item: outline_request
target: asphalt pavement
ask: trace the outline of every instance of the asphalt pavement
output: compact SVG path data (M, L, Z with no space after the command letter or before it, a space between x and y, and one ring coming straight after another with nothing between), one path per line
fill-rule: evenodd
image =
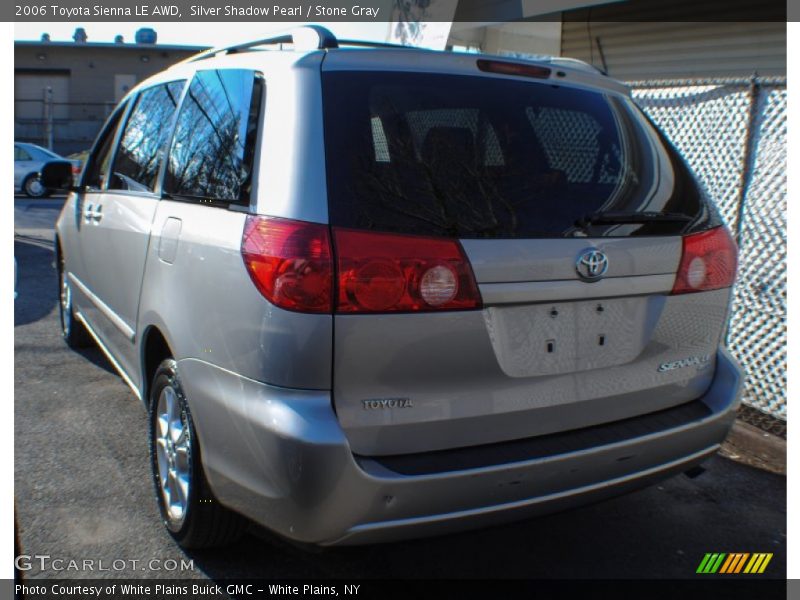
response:
M786 578L786 478L718 456L706 462L707 471L695 480L683 475L644 490L586 507L509 525L444 537L386 545L317 551L292 545L255 528L242 541L222 551L182 552L161 526L149 473L145 411L98 349L70 352L59 337L56 284L51 239L59 201L15 201L15 256L18 263L17 298L15 302L15 498L21 550L25 555L45 555L67 561L94 560L94 570L57 570L34 561L26 578L170 577L214 579L233 577L286 578L681 578L692 577L706 552L770 552L775 554L764 576ZM193 570L167 570L182 560L193 560ZM116 564L121 569L96 570L99 560L107 567Z

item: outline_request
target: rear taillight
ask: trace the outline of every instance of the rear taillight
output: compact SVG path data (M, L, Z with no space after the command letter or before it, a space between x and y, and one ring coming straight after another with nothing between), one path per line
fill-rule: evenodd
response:
M737 263L737 247L726 227L718 227L707 231L690 235L684 237L682 256L673 289L671 294L683 294L714 290L732 286L735 280Z
M330 313L332 309L332 286L333 274L328 227L324 225L276 218L248 215L244 229L241 251L248 273L259 290L270 302L282 308L294 311L314 313Z
M416 312L438 310L460 310L481 308L481 299L471 268L458 241L445 239L334 229L334 237L336 252L338 295L335 310L340 313ZM249 215L246 220L242 242L242 256L249 275L263 296L276 306L293 311L330 314L333 310L333 294L334 273L329 228L325 225L285 219Z
M480 295L470 265L458 241L454 240L338 229L334 229L334 240L337 265L338 291L336 311L342 313L416 312L422 311L475 309L481 306Z

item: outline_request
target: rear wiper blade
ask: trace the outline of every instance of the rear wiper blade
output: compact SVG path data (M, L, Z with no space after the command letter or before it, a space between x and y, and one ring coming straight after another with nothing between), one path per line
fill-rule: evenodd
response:
M658 222L665 223L688 223L692 221L693 217L680 213L648 212L640 212L601 212L591 213L580 218L575 222L575 226L582 229L594 224L641 224Z

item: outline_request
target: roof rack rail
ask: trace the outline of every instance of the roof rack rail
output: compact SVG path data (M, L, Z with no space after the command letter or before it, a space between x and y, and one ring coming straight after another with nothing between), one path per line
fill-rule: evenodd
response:
M307 25L285 32L276 34L270 37L207 50L191 57L185 62L193 62L210 58L219 54L233 54L260 46L284 44L292 44L297 48L309 50L316 49L329 49L338 47L339 43L334 34L326 28L318 25Z
M561 65L595 73L598 73L607 76L608 74L596 66L588 62L579 59L568 57L560 57L552 56L547 60L552 64L557 65Z
M370 47L392 49L419 49L415 47L398 44L360 40L340 39L338 42L339 46Z

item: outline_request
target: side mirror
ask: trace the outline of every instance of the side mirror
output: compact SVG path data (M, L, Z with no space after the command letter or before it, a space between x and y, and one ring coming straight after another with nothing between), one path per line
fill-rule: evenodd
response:
M41 183L46 188L53 190L74 191L72 171L72 163L65 161L51 161L43 164L40 174Z

